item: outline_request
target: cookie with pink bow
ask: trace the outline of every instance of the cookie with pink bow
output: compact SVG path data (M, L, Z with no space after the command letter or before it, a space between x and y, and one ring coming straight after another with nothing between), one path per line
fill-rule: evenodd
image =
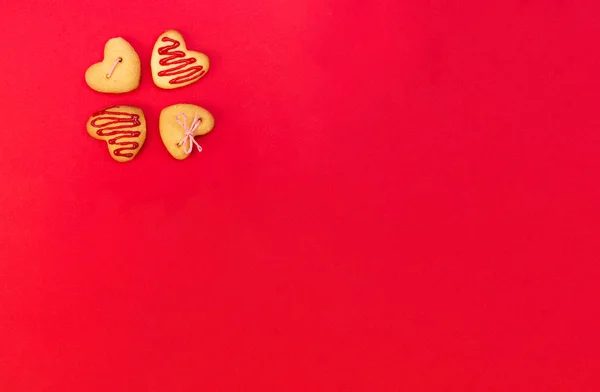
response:
M160 114L159 125L160 136L169 153L175 158L179 160L185 159L195 150L201 152L202 148L195 138L209 133L214 127L214 117L204 108L191 104L176 104L163 109Z

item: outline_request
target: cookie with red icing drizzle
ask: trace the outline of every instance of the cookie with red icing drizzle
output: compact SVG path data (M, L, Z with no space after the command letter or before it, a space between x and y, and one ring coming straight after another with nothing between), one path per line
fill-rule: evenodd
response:
M87 123L87 131L89 135L96 139L106 141L111 157L119 162L126 162L132 160L137 154L143 145L146 138L146 123L143 111L139 108L129 106L115 105L96 112L90 118Z
M152 75L154 83L159 87L165 89L173 89L186 86L197 81L205 75L209 69L209 59L205 54L187 49L186 44L180 33L174 30L168 30L159 37L153 49L151 60Z

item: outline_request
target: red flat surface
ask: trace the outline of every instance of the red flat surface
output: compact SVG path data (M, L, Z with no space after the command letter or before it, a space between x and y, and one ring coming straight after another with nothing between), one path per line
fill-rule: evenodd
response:
M598 241L600 215L599 6L597 1L264 1L62 1L33 3L3 0L0 21L3 30L0 93L0 391L46 391L598 391L600 335ZM180 29L190 47L210 55L212 70L199 83L174 91L161 91L152 84L148 62L156 38L167 28ZM149 124L147 143L134 161L120 165L111 159L104 144L87 136L84 123L93 112L114 103L143 107ZM158 134L158 115L162 108L181 101L202 105L216 116L216 130L199 140L205 150L180 163L167 154ZM88 89L83 78L87 66L101 59L104 43L113 36L123 36L137 49L143 63L141 88L123 96L103 95Z

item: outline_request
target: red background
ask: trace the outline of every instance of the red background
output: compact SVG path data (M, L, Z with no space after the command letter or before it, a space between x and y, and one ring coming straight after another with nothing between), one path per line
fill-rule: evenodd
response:
M2 29L0 171L0 391L598 391L600 363L598 261L600 146L598 1L359 1L355 0L189 1L101 1L29 2L4 0L0 17ZM147 143L134 161L120 165L111 159L104 144L87 136L84 123L93 112L114 103L143 107L149 124ZM180 29L190 48L208 53L212 67L205 79L175 92L159 90L151 81L149 59L156 38L167 28ZM205 150L180 163L167 154L158 134L158 114L164 106L185 102L199 104L216 115L215 131L198 140ZM85 68L101 59L105 41L121 35L136 48L143 62L141 87L123 96L97 94L84 83Z

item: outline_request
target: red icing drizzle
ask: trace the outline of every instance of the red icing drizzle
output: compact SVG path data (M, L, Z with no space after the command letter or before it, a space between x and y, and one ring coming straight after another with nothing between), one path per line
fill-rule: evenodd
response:
M130 158L135 155L129 152L124 153L121 151L135 150L139 148L139 143L132 141L123 141L119 142L120 139L129 138L136 138L140 136L142 132L130 130L141 125L139 119L139 115L131 113L114 111L109 111L109 109L117 108L120 106L112 106L93 114L94 119L90 123L91 127L100 128L96 133L100 136L104 137L109 136L116 136L108 140L109 144L124 146L114 150L113 154L117 156L129 157Z
M163 37L162 41L171 43L170 45L164 46L158 49L158 54L169 57L159 59L159 64L163 66L174 66L170 68L159 72L158 73L159 76L170 76L181 75L169 80L169 84L176 84L188 82L202 77L206 72L201 65L187 67L198 60L190 57L186 58L185 52L173 50L180 46L180 42L169 37Z

